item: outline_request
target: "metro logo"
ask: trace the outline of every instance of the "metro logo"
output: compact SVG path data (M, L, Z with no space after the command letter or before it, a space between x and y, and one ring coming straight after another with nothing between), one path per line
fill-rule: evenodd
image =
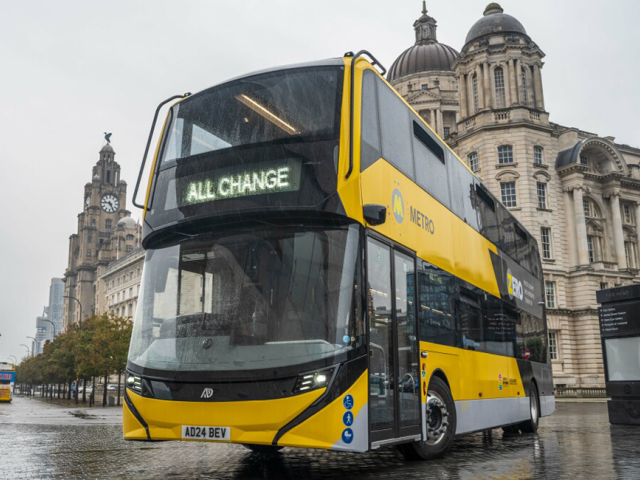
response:
M405 210L404 207L404 203L402 195L398 189L395 189L392 195L392 211L396 221L399 223L402 223L404 219L404 214Z

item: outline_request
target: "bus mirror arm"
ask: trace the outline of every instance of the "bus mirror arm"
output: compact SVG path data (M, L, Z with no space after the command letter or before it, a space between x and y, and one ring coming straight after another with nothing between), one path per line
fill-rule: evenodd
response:
M154 133L155 127L160 110L165 104L173 100L178 99L184 99L192 94L188 92L182 95L175 95L165 100L159 104L155 112L146 146L143 157L139 173L135 187L132 201L133 205L141 209L145 209L145 205L137 203L136 200L146 161L152 139Z
M366 204L363 208L363 214L364 218L370 225L374 226L383 224L386 220L386 207L382 205L374 204Z

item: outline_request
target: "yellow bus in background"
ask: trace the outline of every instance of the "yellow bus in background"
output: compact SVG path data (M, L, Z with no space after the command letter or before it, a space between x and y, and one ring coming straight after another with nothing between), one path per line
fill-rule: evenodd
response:
M270 453L289 446L361 452L394 445L409 458L429 459L447 454L457 435L500 427L509 432L536 432L540 416L551 415L555 406L548 353L540 257L535 239L383 78L384 70L368 51L339 58L253 73L183 98L170 107L154 158L146 191L143 239L145 266L129 354L123 425L125 440L184 440L240 443L257 452Z
M15 380L15 369L13 364L9 363L0 362L0 402L12 402L12 393Z

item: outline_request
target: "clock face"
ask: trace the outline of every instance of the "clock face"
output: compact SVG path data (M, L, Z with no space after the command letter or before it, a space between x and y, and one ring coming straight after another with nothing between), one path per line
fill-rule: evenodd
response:
M90 196L87 196L85 200L85 208L89 208L91 203L91 199Z
M107 194L102 197L101 202L101 208L107 213L114 213L118 210L119 206L119 202L116 196L112 194Z

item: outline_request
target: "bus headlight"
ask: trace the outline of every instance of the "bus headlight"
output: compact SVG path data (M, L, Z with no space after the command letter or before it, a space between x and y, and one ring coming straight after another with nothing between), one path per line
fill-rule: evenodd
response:
M333 374L335 367L331 367L331 368L305 373L299 375L292 393L302 393L319 388L322 388L328 386Z
M141 377L135 375L129 374L127 378L126 383L128 388L135 392L141 393L142 391Z

